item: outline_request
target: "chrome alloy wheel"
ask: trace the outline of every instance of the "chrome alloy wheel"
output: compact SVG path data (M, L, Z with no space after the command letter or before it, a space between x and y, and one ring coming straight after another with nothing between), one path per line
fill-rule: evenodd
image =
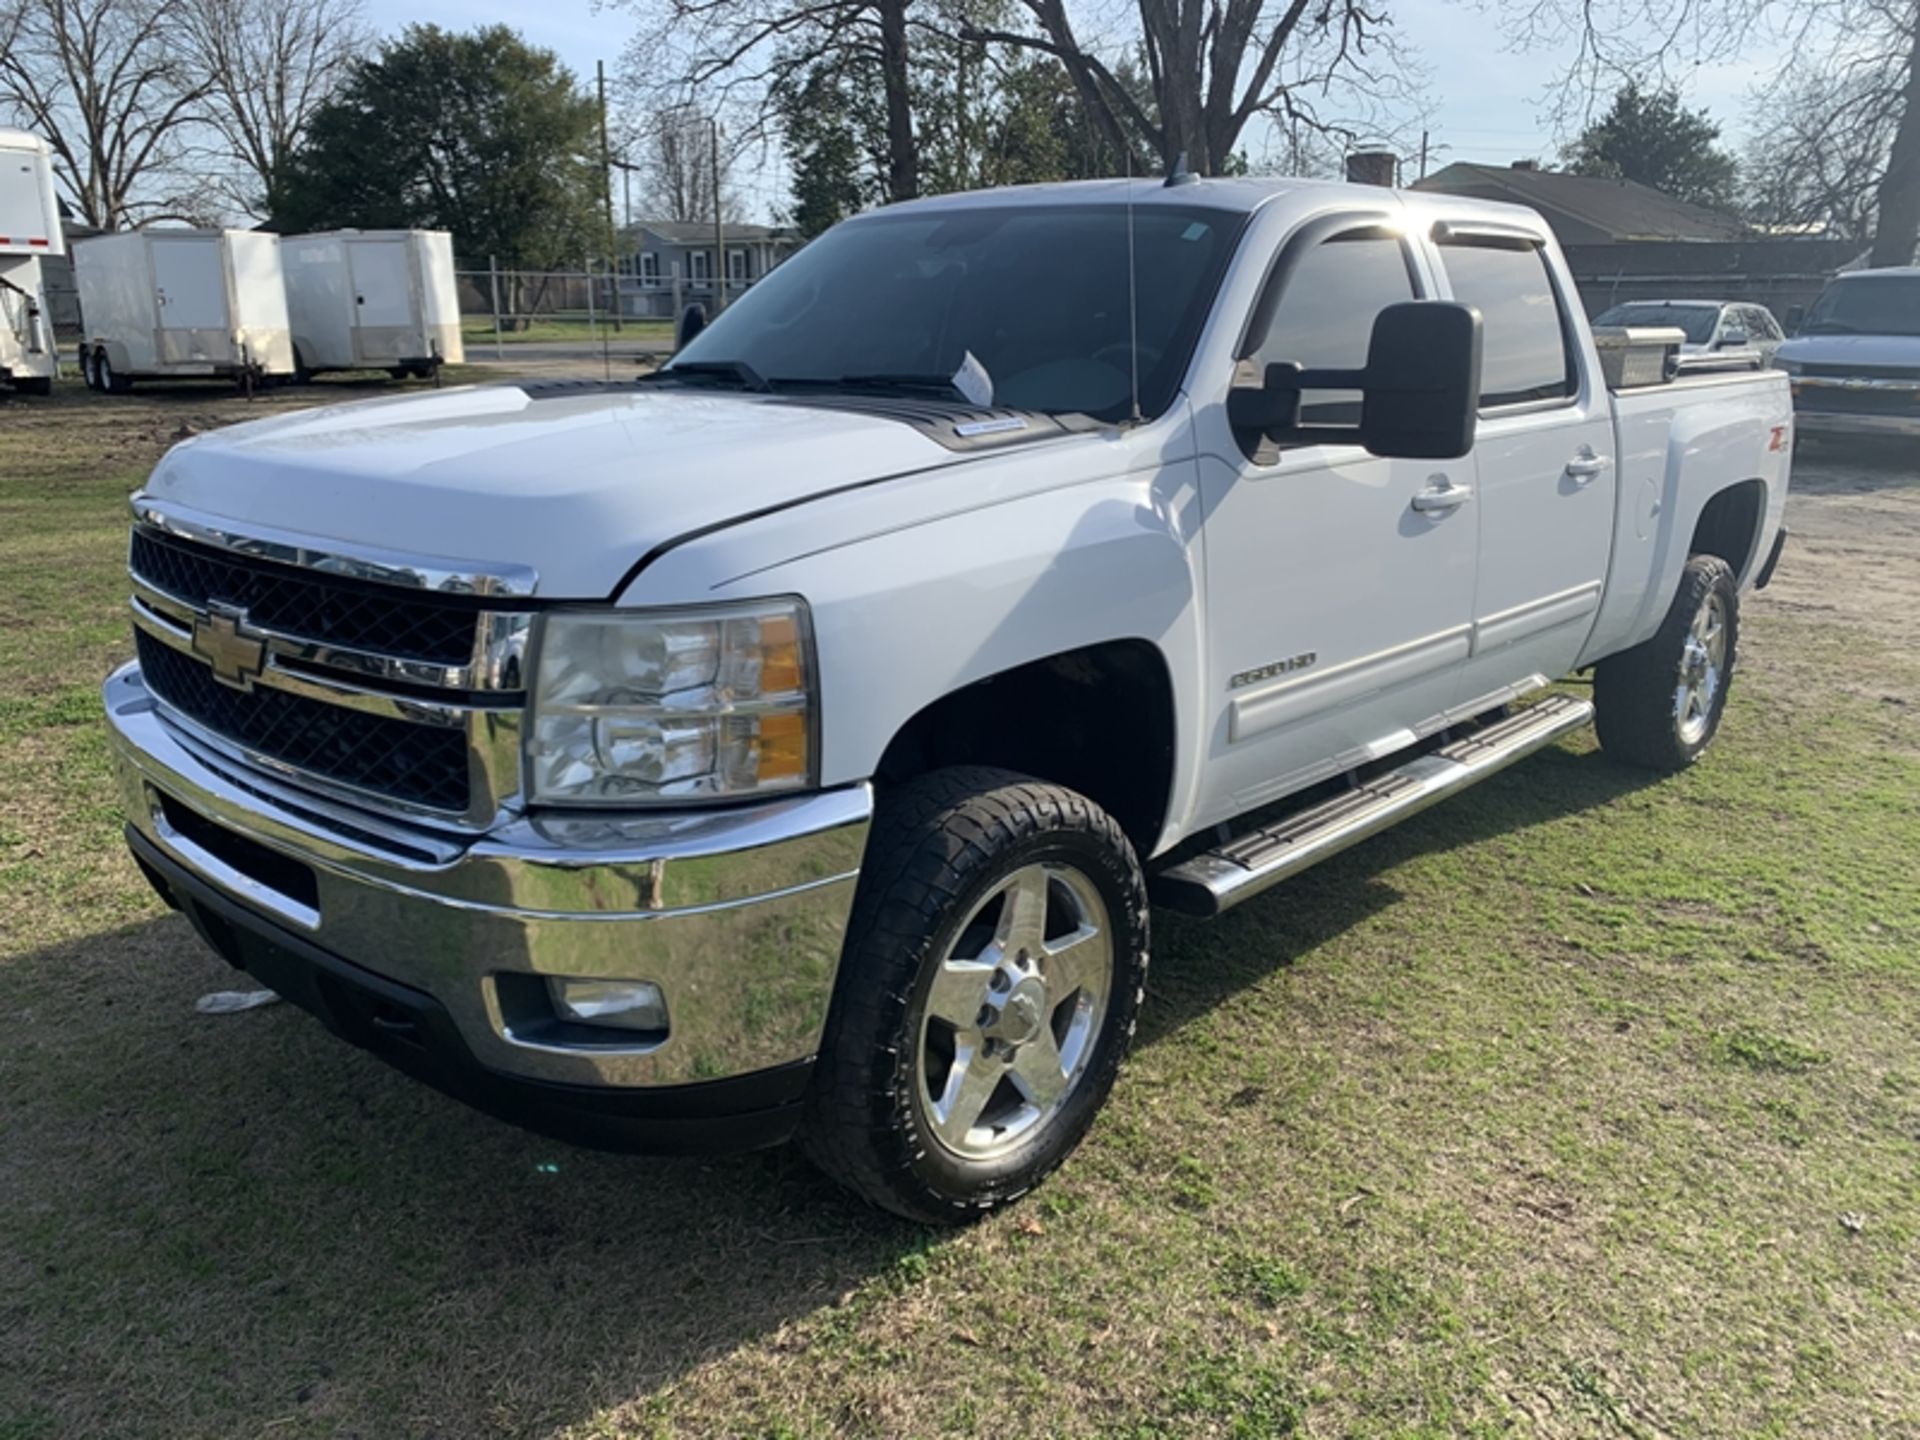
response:
M1689 746L1698 742L1711 724L1715 701L1723 684L1727 641L1727 615L1724 599L1718 592L1710 592L1697 610L1683 643L1680 671L1674 701L1676 720L1681 741Z
M990 1160L1029 1138L1059 1113L1085 1074L1105 1017L1115 970L1108 910L1093 882L1074 867L1039 862L1010 874L974 908L930 983L919 1030L917 1101L929 1129L941 1146L965 1160Z

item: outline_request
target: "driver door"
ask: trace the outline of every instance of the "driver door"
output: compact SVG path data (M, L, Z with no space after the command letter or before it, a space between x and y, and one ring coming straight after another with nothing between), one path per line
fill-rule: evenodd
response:
M1201 824L1222 820L1395 750L1443 724L1445 713L1460 703L1470 638L1478 548L1472 457L1451 461L1382 459L1353 443L1278 448L1266 438L1234 435L1228 444L1204 444L1200 480L1205 508L1209 760L1199 812ZM1363 367L1375 317L1385 306L1430 294L1415 253L1400 234L1372 219L1314 221L1284 242L1243 347L1235 383L1258 383L1268 362L1293 361L1310 368ZM1359 395L1315 391L1304 396L1302 423L1357 423Z

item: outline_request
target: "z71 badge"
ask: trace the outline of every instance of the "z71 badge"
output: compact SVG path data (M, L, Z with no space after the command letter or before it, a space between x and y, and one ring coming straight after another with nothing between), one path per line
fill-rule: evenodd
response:
M1310 651L1235 674L1230 678L1229 689L1242 688L1272 678L1310 667L1317 662L1317 652Z

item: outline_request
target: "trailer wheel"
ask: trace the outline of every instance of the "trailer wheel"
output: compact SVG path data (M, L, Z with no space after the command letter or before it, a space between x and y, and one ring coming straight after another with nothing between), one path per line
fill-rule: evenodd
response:
M394 366L388 368L387 372L394 381L403 381L411 378L413 372L410 366Z
M96 351L95 371L97 379L97 388L104 393L115 394L125 394L130 392L133 387L131 379L115 373L111 365L110 358L103 348Z
M294 369L291 379L291 384L298 386L305 386L312 383L312 374L299 348L294 346Z
M79 351L79 366L83 383L88 390L98 392L100 387L92 349L84 346Z

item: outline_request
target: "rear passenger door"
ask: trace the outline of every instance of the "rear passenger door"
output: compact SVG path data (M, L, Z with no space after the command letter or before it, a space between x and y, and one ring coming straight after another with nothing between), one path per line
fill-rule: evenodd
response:
M1480 309L1484 321L1482 395L1474 459L1479 536L1478 578L1466 675L1471 693L1491 699L1510 686L1556 677L1573 666L1595 618L1610 556L1616 477L1610 396L1585 358L1570 296L1540 241L1519 235L1447 230L1436 248L1451 297Z

